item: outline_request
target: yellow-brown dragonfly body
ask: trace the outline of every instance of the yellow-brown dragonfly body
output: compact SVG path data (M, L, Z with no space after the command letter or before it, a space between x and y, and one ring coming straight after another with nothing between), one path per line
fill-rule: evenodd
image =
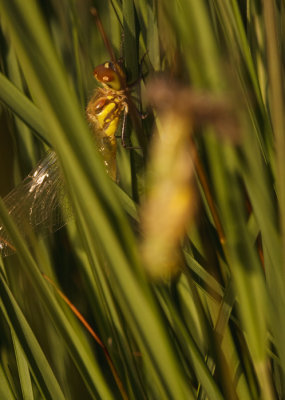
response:
M126 114L128 113L127 92L126 80L125 75L117 63L107 62L94 68L94 77L102 84L101 88L96 89L94 94L87 105L86 114L88 120L93 130L97 147L102 156L108 173L113 180L116 180L116 140L115 136L121 116L124 115L122 132L124 128Z

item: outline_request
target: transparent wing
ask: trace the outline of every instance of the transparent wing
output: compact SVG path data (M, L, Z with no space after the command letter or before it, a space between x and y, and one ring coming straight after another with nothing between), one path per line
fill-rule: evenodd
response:
M56 231L66 224L67 220L72 216L71 206L67 199L64 184L63 176L55 152L51 151L36 166L23 181L10 192L3 200L10 214L13 218L23 236L27 236L27 232L31 229L36 233L46 234ZM0 252L2 256L8 256L16 251L11 240L0 219Z

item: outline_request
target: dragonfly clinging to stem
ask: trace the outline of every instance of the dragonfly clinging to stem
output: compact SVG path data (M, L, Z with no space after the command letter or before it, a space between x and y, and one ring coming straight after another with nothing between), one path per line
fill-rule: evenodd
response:
M45 158L41 160L22 182L17 186L3 199L9 213L23 235L31 228L36 233L44 233L54 232L64 226L72 214L71 206L67 199L64 185L64 181L55 151L50 151ZM124 134L126 119L129 109L129 90L126 80L126 76L122 68L116 60L112 49L96 12L93 9L99 30L109 51L112 61L106 62L96 67L92 73L101 86L96 89L86 108L86 117L93 132L97 148L102 156L107 173L112 179L116 181L116 139L115 135L122 118L122 129L121 138L124 146ZM8 233L0 221L0 255L5 256L13 254L16 250Z

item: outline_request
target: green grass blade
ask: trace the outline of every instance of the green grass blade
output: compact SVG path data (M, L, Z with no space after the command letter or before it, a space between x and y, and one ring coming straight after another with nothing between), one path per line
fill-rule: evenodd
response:
M16 399L12 392L8 381L5 375L4 368L3 370L1 363L0 366L0 397L6 400L14 400Z
M60 400L65 398L42 351L31 330L28 324L20 310L13 296L3 278L1 278L1 296L3 300L3 311L11 328L15 326L15 333L23 348L28 359L35 378L38 383L39 388L45 399L52 399L56 398ZM27 387L28 381L25 382L26 394L32 390Z
M15 350L15 354L17 362L17 365L19 373L19 378L21 386L23 400L32 400L34 399L31 379L28 365L27 360L21 347L20 343L22 343L22 339L20 342L14 332L11 329L11 333L14 345ZM47 360L44 366L45 367L48 365ZM11 321L13 326L17 325ZM48 369L49 371L49 366ZM54 380L55 382L55 377Z
M29 126L34 130L41 140L47 143L45 126L43 120L42 114L38 108L18 89L0 72L0 100L4 102L15 114Z

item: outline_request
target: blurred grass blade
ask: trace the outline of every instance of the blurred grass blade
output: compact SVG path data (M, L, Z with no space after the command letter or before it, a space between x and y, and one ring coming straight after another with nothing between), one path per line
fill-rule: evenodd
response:
M1 275L0 284L1 297L3 302L2 309L11 329L14 327L17 338L19 340L29 362L35 378L38 384L38 388L45 398L64 400L65 398L55 377L32 331L24 317L13 296L3 278Z
M284 101L284 83L281 57L279 48L280 48L277 29L278 29L277 14L275 1L269 0L264 2L263 10L264 14L265 35L267 44L266 48L267 54L268 71L269 77L269 88L270 94L269 99L270 103L270 110L275 138L276 150L277 185L277 191L279 203L280 222L280 226L282 237L282 259L283 277L285 273L285 175L284 158L285 160L284 114L285 105Z
M28 363L20 343L24 343L18 339L17 336L13 330L11 330L11 333L14 345L16 359L17 361L17 365L19 373L19 379L20 381L23 400L32 400L34 399L31 379ZM14 321L11 321L13 325L14 326L15 326L13 322ZM46 360L46 365L43 366L47 366L47 362ZM32 337L32 332L31 335Z
M11 390L10 385L8 381L3 368L1 364L0 365L0 397L6 400L17 400L14 396L13 392Z
M41 111L18 89L0 72L0 100L4 102L18 117L34 130L36 135L43 141L48 144L48 141L46 137L46 129L43 121L43 117Z

